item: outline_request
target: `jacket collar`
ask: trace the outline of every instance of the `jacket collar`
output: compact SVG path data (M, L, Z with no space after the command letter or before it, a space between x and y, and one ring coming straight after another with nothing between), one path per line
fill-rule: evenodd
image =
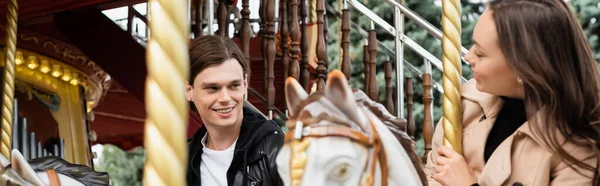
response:
M274 123L268 123L268 120L253 110L244 106L243 111L244 117L241 126L240 134L235 145L234 156L232 163L233 166L243 163L244 158L248 163L256 160L266 154L263 153L254 154L252 153L248 154L248 150L257 145L263 137L275 131L282 132ZM200 165L203 146L201 142L207 131L204 125L201 128L197 130L193 137L189 140L188 145L189 169L188 174L193 174L198 180L200 177Z

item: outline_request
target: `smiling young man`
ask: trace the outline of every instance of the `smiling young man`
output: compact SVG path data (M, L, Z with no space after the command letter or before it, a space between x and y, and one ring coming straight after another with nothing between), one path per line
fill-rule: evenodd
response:
M193 39L190 50L191 75L186 96L190 103L191 109L197 112L202 119L203 125L194 135L188 145L189 152L188 161L187 181L189 186L193 186L260 185L266 186L283 184L277 172L275 161L278 151L283 144L283 133L274 121L266 119L259 114L243 106L244 96L247 92L248 83L246 78L249 71L246 59L233 41L222 37L209 35Z

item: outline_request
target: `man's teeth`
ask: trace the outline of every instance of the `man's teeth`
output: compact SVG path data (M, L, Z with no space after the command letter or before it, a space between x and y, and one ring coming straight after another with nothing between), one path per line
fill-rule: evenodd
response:
M229 109L224 109L216 110L217 112L222 113L226 113L230 112L233 108L227 108Z

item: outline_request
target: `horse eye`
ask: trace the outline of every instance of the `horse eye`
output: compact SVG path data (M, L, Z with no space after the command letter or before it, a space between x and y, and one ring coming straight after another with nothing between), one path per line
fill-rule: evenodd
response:
M342 163L334 168L332 172L330 173L330 177L335 180L340 181L344 181L348 179L351 173L352 169L351 165L347 163Z

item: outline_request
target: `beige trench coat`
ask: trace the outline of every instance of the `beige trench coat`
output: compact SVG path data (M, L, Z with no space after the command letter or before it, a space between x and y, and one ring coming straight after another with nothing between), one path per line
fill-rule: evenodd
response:
M475 80L470 80L462 86L463 130L463 156L469 166L476 176L478 183L482 186L494 186L519 184L537 186L553 185L560 186L583 186L592 185L592 178L593 174L589 171L584 172L585 176L579 174L571 168L545 145L539 137L533 135L528 122L524 123L520 128L499 145L485 164L484 157L485 144L489 133L503 105L503 100L496 96L478 91L475 86ZM436 149L442 144L444 130L441 125L437 125L434 134L432 145L433 150L429 154L425 169L430 185L440 185L432 177L435 172L435 159L437 155ZM597 159L592 146L586 147L576 146L567 142L564 147L571 155L589 165L596 166Z

